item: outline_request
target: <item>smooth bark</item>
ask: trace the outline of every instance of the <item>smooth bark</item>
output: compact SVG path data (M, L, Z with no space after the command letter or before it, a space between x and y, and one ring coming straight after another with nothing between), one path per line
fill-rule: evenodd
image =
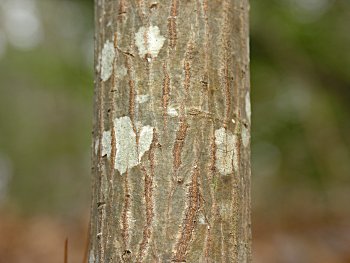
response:
M242 0L128 0L95 0L96 33L95 38L95 104L93 156L93 191L89 263L121 262L251 262L250 199L250 121L248 23L248 0Z

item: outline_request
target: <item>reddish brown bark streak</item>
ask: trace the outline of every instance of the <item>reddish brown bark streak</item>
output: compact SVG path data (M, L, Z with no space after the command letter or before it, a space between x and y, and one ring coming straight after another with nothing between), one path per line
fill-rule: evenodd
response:
M180 121L180 125L178 130L176 134L176 137L173 149L173 155L174 159L173 163L174 171L176 172L180 166L181 164L181 153L183 148L187 130L188 129L188 125L185 119L186 118L181 118Z
M183 223L182 230L180 237L177 243L173 262L186 262L186 256L189 245L191 241L193 232L197 223L197 214L200 207L200 193L198 181L199 180L200 172L199 168L196 161L192 174L192 178L188 193L188 204L185 218Z
M171 8L170 11L170 15L168 19L168 29L169 41L169 45L171 48L175 48L176 47L177 33L177 26L176 22L177 16L177 12L178 0L172 0Z
M124 187L125 191L124 198L124 205L122 215L122 238L123 242L124 250L127 250L128 248L129 236L129 218L128 214L130 209L130 195L129 190L128 175L128 171L126 171L126 173L122 176L126 177L124 179Z
M229 24L228 20L229 21L228 17L230 13L228 1L224 1L223 6L223 10L224 14L223 15L222 36L221 42L222 48L222 60L223 66L221 70L221 74L222 82L224 93L225 103L224 122L223 126L226 128L228 124L229 120L228 120L230 113L231 102L230 85L229 68L228 64L229 56L229 50L230 44L228 38Z
M163 111L164 125L166 128L167 120L167 113L169 100L170 86L170 79L167 68L167 66L164 62L163 67L163 71L164 75L162 93L162 103Z
M133 125L134 131L136 132L134 120L135 120L135 96L136 98L135 83L133 77L133 71L131 59L127 56L126 57L126 64L127 72L129 79L128 83L129 87L129 116Z
M125 0L120 0L119 7L119 15L122 15L126 13L127 6L126 5Z
M190 40L187 46L184 62L183 68L185 73L184 82L184 88L187 95L188 95L191 84L191 68L192 60L193 44L192 40Z
M155 152L158 143L157 138L156 132L154 129L154 135L152 141L151 147L149 151L150 173L149 175L143 165L141 168L145 178L144 181L145 188L144 193L146 213L146 220L143 232L143 236L142 241L140 245L140 248L137 262L142 262L143 260L144 254L148 245L150 241L152 230L152 226L154 214L153 199L153 182L155 163L154 164Z

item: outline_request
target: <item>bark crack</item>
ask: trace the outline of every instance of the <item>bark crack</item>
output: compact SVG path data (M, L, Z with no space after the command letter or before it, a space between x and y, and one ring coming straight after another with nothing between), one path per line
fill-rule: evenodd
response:
M185 76L184 77L184 83L183 83L186 94L187 95L189 94L189 90L191 85L191 70L193 54L192 55L194 46L192 39L192 37L189 41L189 42L187 45L183 67Z
M169 45L173 50L176 46L177 36L177 24L176 19L177 21L178 4L178 0L172 0L170 11L170 15L168 18L168 29L169 41Z
M130 204L130 200L129 185L128 180L129 174L128 169L125 174L124 185L125 192L124 197L124 204L122 214L122 239L124 250L124 252L126 251L130 251L128 250L129 242L129 222ZM123 255L123 259L125 257L124 253Z
M166 128L167 124L167 113L169 101L170 85L170 79L169 74L167 69L167 65L165 63L163 64L164 80L163 78L162 101L163 113L164 125Z
M175 173L176 173L181 164L181 156L182 150L184 146L184 143L188 127L189 127L184 117L181 117L180 122L179 128L176 134L176 137L173 149L173 155L174 159L173 162L173 166Z
M185 218L183 222L182 230L180 234L180 237L177 243L175 252L174 253L174 257L173 262L186 262L186 257L189 246L193 236L193 232L197 224L197 218L198 212L200 208L200 189L198 181L199 180L200 172L198 165L196 160L192 174L191 182L188 193L188 202L186 214Z
M158 141L155 129L154 128L152 143L149 152L150 174L148 174L145 167L141 165L141 170L145 176L144 183L145 187L144 192L145 206L146 220L143 232L143 236L142 241L140 245L139 253L137 262L142 262L144 257L145 252L150 241L151 236L152 232L152 227L154 215L153 192L153 182L155 163L154 161L155 157L155 151L158 144Z
M135 105L136 97L135 82L133 76L133 69L132 64L130 60L131 60L127 55L126 58L126 64L127 72L129 79L128 83L129 87L129 107L128 112L129 110L129 116L131 120L134 131L136 134L135 121Z
M220 78L225 100L224 121L223 125L226 129L229 122L229 118L231 105L231 93L230 88L229 65L229 54L230 42L228 37L230 28L229 23L229 17L230 11L229 4L226 0L223 3L223 22L221 28L222 28L221 37L221 56L220 54L222 64L223 64L219 72Z

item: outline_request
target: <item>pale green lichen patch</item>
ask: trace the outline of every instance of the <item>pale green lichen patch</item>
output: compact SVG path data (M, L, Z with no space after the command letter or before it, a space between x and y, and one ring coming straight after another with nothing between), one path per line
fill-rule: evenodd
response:
M97 139L94 146L95 154L97 154L99 149L100 145L102 146L101 152L101 156L105 156L106 155L109 157L111 153L111 132L109 131L104 131L102 135L102 137L101 142L98 138L98 141Z
M90 252L89 259L89 263L96 263L95 260L94 252L92 249Z
M178 116L178 113L176 109L171 107L170 106L167 110L167 114L172 117L174 117Z
M244 126L242 126L242 139L243 145L244 147L248 147L250 140L250 133L248 128Z
M139 149L138 147L139 153L139 161L141 161L141 159L145 152L149 150L153 139L153 127L149 126L145 126L141 128L139 142Z
M125 115L124 117L116 118L114 121L114 126L116 141L116 155L114 167L121 173L119 174L124 174L127 170L132 168L139 164L143 155L149 150L152 142L153 136L153 127L149 126L143 126L141 129L139 139L139 144L137 147L136 139L136 135L133 129L131 119Z
M116 149L115 168L122 174L126 172L128 168L130 169L138 164L138 159L136 143L136 135L133 129L131 121L129 117L125 116L126 117L116 118L114 124L116 140Z
M103 81L107 81L111 76L113 71L113 64L115 56L115 51L113 43L108 40L107 40L104 45L102 50L101 57L101 68L100 72L101 74L101 78Z
M102 135L102 150L101 155L103 156L107 155L109 157L111 153L111 132L109 131L104 131Z
M94 143L94 151L96 155L97 155L99 147L99 140L97 139Z
M156 58L160 50L163 46L165 39L160 33L158 26L150 26L148 27L141 27L135 35L135 42L139 52L140 57L143 58L147 55L151 55L151 57Z
M250 94L251 93L247 92L245 98L245 106L246 116L247 116L249 123L251 119L251 109Z
M233 172L234 160L233 161L235 147L237 140L236 136L234 135L229 131L224 128L221 128L215 131L216 156L215 165L220 174L225 175L231 174Z
M150 97L147 93L146 95L137 95L136 98L136 102L140 104L144 103L148 101L149 101Z
M127 74L127 70L124 66L121 66L117 67L117 71L116 69L117 75L120 79L121 78L125 77Z

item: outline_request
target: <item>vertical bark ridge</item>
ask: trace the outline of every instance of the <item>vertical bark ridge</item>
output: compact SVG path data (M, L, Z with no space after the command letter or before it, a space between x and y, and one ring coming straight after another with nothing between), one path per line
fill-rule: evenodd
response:
M178 5L178 0L172 0L170 8L170 14L168 18L168 33L169 41L169 45L173 50L176 46L177 36L177 24L176 19L177 21Z
M176 133L175 141L173 147L173 177L171 182L171 186L168 197L167 214L167 218L170 218L170 216L172 209L172 205L171 205L174 192L176 188L176 183L182 183L183 178L177 178L178 176L178 170L181 164L181 156L185 141L185 140L189 126L185 117L183 115L181 118L180 116L180 121L177 132ZM169 224L166 228L168 229Z
M166 129L167 125L167 115L168 107L170 96L169 97L170 89L170 79L166 63L164 63L163 66L163 72L164 74L162 92L162 98L163 116L164 126Z
M215 169L216 155L216 151L215 138L214 131L212 128L212 134L210 138L210 157L209 168L209 172L207 176L207 179L210 185L209 187L209 191L212 202L212 204L210 208L209 207L210 211L211 218L207 221L208 225L205 241L204 250L204 255L206 262L210 262L210 254L212 238L212 226L214 222L210 219L212 219L215 212L216 207L215 196L215 190L213 184L215 179Z
M241 151L242 139L240 131L239 132L240 127L240 123L237 121L235 124L235 134L237 135L237 139L234 146L235 152L234 150L235 154L233 162L237 162L237 170L234 171L234 178L232 181L233 196L232 205L232 209L235 214L240 214L239 210L242 206L239 201L240 196L242 196L242 190L239 189L241 188L238 184L242 184L240 176L241 174L241 166L239 160L241 160ZM233 226L235 230L233 238L234 245L236 248L239 244L238 235L240 237L239 232L242 228L239 227L239 223L240 219L238 217L234 217L236 218L233 218ZM232 252L231 253L236 256L235 257L236 260L239 261L239 255L237 249L231 248ZM238 110L237 119L239 120L241 119L240 114ZM239 105L240 104L239 99L238 100L237 104Z
M96 237L98 241L98 257L100 261L103 261L105 257L104 235L103 234L105 223L105 218L106 214L105 213L106 209L106 205L102 200L98 205L98 209L99 221L97 230Z
M184 143L189 125L184 117L183 116L180 120L180 122L178 130L176 134L176 137L173 148L173 166L174 172L176 175L176 173L179 168L181 164L181 156L182 150L184 146Z
M187 45L186 51L185 52L185 56L183 65L184 77L184 81L183 86L185 91L186 97L186 99L189 94L189 92L191 85L191 76L192 58L192 54L194 46L193 39L192 41L192 36L190 36L190 39Z
M123 258L127 258L128 254L130 253L129 246L129 221L130 205L131 200L130 199L131 195L130 195L128 178L129 174L129 173L128 169L124 175L124 190L125 192L123 210L121 217L121 221L122 227L121 225L122 231L122 239L124 250L122 251L123 255Z
M102 261L105 255L104 244L104 235L103 237L105 218L105 203L106 199L103 192L102 182L104 174L102 170L103 164L101 144L103 131L104 131L104 99L105 87L103 83L102 83L98 97L99 108L99 117L98 115L99 123L99 142L97 162L97 167L99 175L98 176L98 188L99 190L97 204L97 213L98 215L97 222L98 220L96 232L94 233L97 240L97 247L98 251L94 252L98 255L96 257ZM101 18L98 21L100 29L98 39L105 39L105 32L104 27L101 27L105 19ZM99 50L102 50L101 45L103 44L99 44ZM103 0L103 7L105 3Z
M128 55L126 58L127 73L129 78L128 84L129 86L129 116L133 125L135 131L136 131L135 126L135 98L136 96L135 83L132 64L131 59Z
M137 9L139 16L141 20L142 21L144 22L146 15L146 7L145 0L137 0L137 4L138 8Z
M223 223L221 220L220 225L220 234L221 250L221 255L220 262L223 263L225 262L225 242L224 244L225 240L225 236L223 228ZM234 262L236 262L235 260Z
M204 49L204 72L202 82L203 87L205 92L204 95L202 107L207 111L209 110L209 101L210 84L209 79L210 81L209 74L209 51L210 53L209 44L209 33L208 12L208 0L203 0L202 3L202 7L204 27L204 45L203 43Z
M200 172L197 161L195 161L194 167L192 173L191 184L188 191L187 205L187 209L184 221L182 227L179 240L177 242L174 254L174 258L173 262L186 262L186 257L189 245L192 239L193 232L197 223L197 215L200 208L200 194L198 180L199 180Z
M139 253L137 262L143 262L145 250L147 249L147 245L151 244L152 225L154 220L153 189L154 166L155 166L154 160L155 156L154 152L157 146L157 136L154 128L152 143L149 153L150 172L148 174L145 167L142 164L141 169L144 175L144 194L145 208L146 220L143 232L143 236L142 241L140 245Z
M119 7L118 14L121 19L122 21L124 16L127 12L127 7L126 0L120 0L119 3Z
M221 26L221 39L220 43L221 49L221 63L222 65L220 71L220 75L222 88L224 95L225 101L224 120L223 127L227 127L229 121L228 119L230 115L231 101L231 89L230 85L229 66L229 50L230 45L228 35L230 25L228 16L230 15L230 8L229 3L225 0L223 3L223 11L222 18L223 22Z

